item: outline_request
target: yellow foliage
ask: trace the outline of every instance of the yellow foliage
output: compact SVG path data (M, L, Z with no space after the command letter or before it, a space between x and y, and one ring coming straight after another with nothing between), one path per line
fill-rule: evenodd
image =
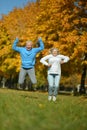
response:
M19 54L16 53L12 51L12 44L15 38L19 36L20 41L21 41L19 45L21 45L21 46L25 44L26 40L31 40L34 42L34 46L36 43L36 39L40 36L41 36L43 40L45 45L45 49L41 53L37 55L37 59L39 67L41 67L41 63L39 66L39 61L41 57L47 54L48 54L50 48L55 47L57 47L60 51L60 53L70 56L70 63L72 68L77 68L80 67L80 63L81 61L80 59L85 51L87 50L87 30L86 28L87 18L83 16L79 20L79 15L83 15L83 11L74 6L73 2L75 1L73 0L42 0L38 3L39 2L28 4L22 9L15 8L14 10L10 12L7 16L3 16L3 20L0 20L0 60L1 70L4 72L12 70L14 70L14 72L18 72L20 67L20 59ZM79 29L83 28L82 29L82 30ZM67 70L68 72L68 67ZM74 69L73 70L74 73Z

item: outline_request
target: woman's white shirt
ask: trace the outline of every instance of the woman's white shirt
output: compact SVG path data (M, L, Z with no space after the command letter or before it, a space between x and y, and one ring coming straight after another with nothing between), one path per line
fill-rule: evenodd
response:
M40 62L45 65L48 66L50 63L51 65L52 66L48 67L48 74L61 74L61 63L62 59L64 63L65 63L69 61L69 57L68 56L60 55L54 56L51 54L46 56L42 58L41 58Z

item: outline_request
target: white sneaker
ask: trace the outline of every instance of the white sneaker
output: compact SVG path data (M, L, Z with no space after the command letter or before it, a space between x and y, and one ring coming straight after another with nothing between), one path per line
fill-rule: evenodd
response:
M53 101L56 101L56 98L57 97L53 96Z
M53 96L48 96L48 100L51 101L52 97Z

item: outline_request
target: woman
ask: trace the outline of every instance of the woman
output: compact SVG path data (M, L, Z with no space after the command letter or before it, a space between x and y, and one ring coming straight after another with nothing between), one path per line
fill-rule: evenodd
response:
M40 62L47 66L48 66L48 82L49 86L48 93L49 97L48 95L48 99L50 102L52 98L54 102L55 100L56 102L56 98L58 93L58 89L60 81L61 73L61 64L65 63L69 61L69 57L68 56L60 55L58 49L56 48L52 48L50 51L51 54L48 55L42 58L41 58Z

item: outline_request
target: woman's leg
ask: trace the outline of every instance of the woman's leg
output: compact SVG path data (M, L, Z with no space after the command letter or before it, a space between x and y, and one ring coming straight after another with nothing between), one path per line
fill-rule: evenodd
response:
M53 95L56 96L57 96L58 92L58 91L60 80L61 75L55 75L54 82L54 91Z
M53 94L53 88L54 80L54 76L52 74L48 74L48 82L49 86L48 91L49 96L52 96Z

